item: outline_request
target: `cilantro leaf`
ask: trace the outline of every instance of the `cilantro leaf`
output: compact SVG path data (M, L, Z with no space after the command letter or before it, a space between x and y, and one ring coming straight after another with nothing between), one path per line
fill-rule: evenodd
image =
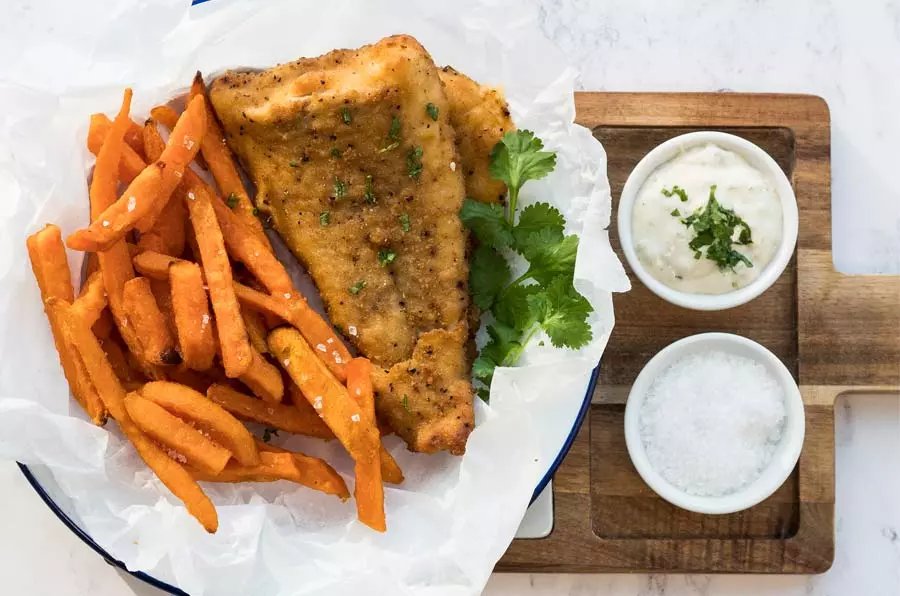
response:
M529 302L529 297L538 295L544 290L537 284L525 285L517 285L511 286L502 292L494 304L492 310L496 319L522 332L531 329L537 321L539 313L532 306Z
M459 213L460 219L475 235L482 244L499 249L512 245L513 235L509 224L505 218L502 206L495 204L488 204L466 198Z
M510 281L510 269L504 257L488 246L480 246L474 252L470 267L469 284L474 303L482 310L489 309L500 292Z
M546 238L555 242L562 241L564 234L565 219L558 209L546 203L535 203L524 208L517 223L513 229L513 235L516 245L523 244L528 244L530 236L543 231L547 231Z
M543 151L543 142L529 130L514 130L506 133L491 151L489 171L493 178L505 182L509 190L509 220L511 224L514 220L519 190L525 182L543 178L556 167L556 153Z
M474 360L472 368L472 374L475 378L489 386L495 369L497 365L493 360L482 354Z
M546 332L555 347L581 348L592 339L592 331L586 320L593 308L589 302L574 288L571 278L561 276L553 279L546 287L545 292L527 297L529 305L537 314L541 328Z
M526 250L522 254L530 261L530 266L525 276L533 279L546 287L555 276L561 276L571 279L574 274L575 263L579 239L576 235L567 236L555 243L549 242L554 235L546 230L542 230L539 234L530 234Z

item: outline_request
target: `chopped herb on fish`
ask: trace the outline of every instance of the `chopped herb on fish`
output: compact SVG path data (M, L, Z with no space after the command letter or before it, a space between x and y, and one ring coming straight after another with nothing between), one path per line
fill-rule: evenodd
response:
M360 280L348 288L348 292L353 295L357 295L367 286L367 282L363 280Z

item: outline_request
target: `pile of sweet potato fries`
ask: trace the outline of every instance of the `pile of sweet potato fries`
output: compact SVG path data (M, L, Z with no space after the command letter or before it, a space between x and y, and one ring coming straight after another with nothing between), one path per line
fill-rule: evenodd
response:
M230 482L287 480L346 499L350 496L343 478L324 460L277 448L255 438L239 420L257 422L273 429L340 442L355 461L355 495L359 520L376 530L385 531L383 482L400 483L404 475L382 444L375 416L370 361L353 357L327 321L311 309L272 250L209 104L202 77L197 73L183 114L166 105L154 108L143 127L130 119L131 90L126 88L120 110L112 122L102 114L92 115L87 147L97 156L90 188L90 225L67 236L66 246L89 254L86 280L76 299L60 229L51 223L28 238L28 250L64 373L76 400L98 426L112 417L149 467L210 533L218 528L217 512L198 482ZM215 188L192 168L192 164L211 173ZM167 142L162 139L159 124L170 130Z

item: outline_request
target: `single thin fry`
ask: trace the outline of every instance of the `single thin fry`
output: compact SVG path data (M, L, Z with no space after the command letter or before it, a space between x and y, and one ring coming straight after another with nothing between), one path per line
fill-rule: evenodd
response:
M192 475L199 481L232 483L243 482L273 482L279 480L288 480L328 494L336 495L345 501L350 495L342 478L324 460L295 453L286 452L280 453L265 451L260 454L260 464L253 466L243 465L235 461L230 462L220 474L216 475L207 474L199 470L191 470Z
M291 406L281 404L266 402L239 392L223 384L217 383L210 386L206 393L208 398L241 419L260 423L273 428L296 434L325 439L330 439L334 435L323 425L310 424L309 420L303 417Z
M74 292L65 247L62 242L60 227L49 223L44 228L28 237L26 242L34 274L39 286L43 301L50 297L55 297L70 303L74 301Z
M271 332L268 341L271 352L282 364L292 379L300 388L304 396L312 405L352 457L360 463L378 459L379 437L374 425L368 425L362 422L362 410L343 385L337 380L324 363L315 356L315 352L297 330L289 327L282 327Z
M184 246L184 230L186 213L181 199L185 185L179 184L166 201L160 201L156 203L151 211L145 215L143 219L136 224L136 228L142 232L139 245L143 248L177 256L183 252ZM145 123L142 133L145 154L149 162L155 162L161 158L165 150L165 144L152 119Z
M131 259L134 267L142 276L161 281L168 281L169 275L169 267L178 263L185 263L190 262L175 257L150 250L147 250L136 255Z
M171 294L170 294L178 340L185 365L194 370L202 371L211 368L216 352L216 344L214 334L214 323L210 314L208 297L204 287L201 267L186 260L171 264L169 271Z
M91 120L92 133L89 137L89 147L97 156L90 192L90 204L91 218L95 219L116 201L117 178L122 174L119 162L124 163L134 157L142 170L144 166L143 160L122 140L130 122L128 115L132 92L126 88L121 109L112 123L104 115L95 115ZM131 352L137 355L142 353L141 345L133 328L128 326L128 320L123 307L123 289L126 282L134 277L127 244L123 241L117 243L106 251L97 254L111 313L122 337Z
M167 201L183 176L185 169L199 150L199 143L206 126L206 115L203 100L191 102L172 134L160 159L147 167L133 180L120 198L106 209L86 228L75 232L67 238L67 245L73 249L89 251L103 251L122 238L161 203ZM144 220L150 227L155 222Z
M381 457L372 453L366 460L356 460L354 494L357 503L358 519L374 530L382 532L386 531L386 525L384 507L384 492L381 469ZM376 449L380 448L380 437L376 427L371 363L366 358L354 358L347 366L347 389L350 395L358 404L362 412L360 423L369 427L370 432L379 437Z
M187 470L163 451L148 437L139 431L133 423L123 430L138 452L143 461L147 464L173 494L182 501L190 514L196 518L209 533L216 533L218 526L218 516L213 504Z
M107 337L99 340L102 349L109 363L122 383L125 384L138 383L142 381L143 377L140 373L135 371L130 367L122 345L115 338Z
M204 187L199 186L189 191L187 204L201 257L202 266L215 316L216 329L221 348L223 365L226 373L230 378L236 378L245 373L252 363L252 355L249 341L235 293L231 266L224 246L224 242L212 204L213 198Z
M349 394L358 402L360 406L371 419L373 424L377 426L378 422L375 414L374 395L371 376L372 372L371 364L366 358L354 358L348 366L347 386ZM393 456L382 444L379 453L382 480L387 483L394 484L401 484L404 479L402 471ZM377 429L380 436L381 430Z
M158 306L160 311L165 319L167 327L175 342L177 351L181 354L181 350L178 340L178 335L170 287L169 283L165 281L148 278L151 291Z
M304 297L297 290L289 295L268 295L236 282L234 287L237 298L247 307L262 313L278 317L300 330L307 342L316 348L316 355L339 381L346 381L346 365L352 357L346 347L328 323L320 315L310 308Z
M254 466L260 463L259 454L253 437L244 425L222 407L207 399L203 394L183 385L167 382L151 382L143 386L139 392L142 396L180 418L196 423L204 432L209 433L213 440L230 451L239 463L246 466Z
M109 412L99 391L95 385L74 341L73 328L79 325L84 326L91 333L82 320L71 312L71 305L56 297L48 297L45 303L45 307L63 370L73 395L95 425L102 426L106 423Z
M212 202L221 228L225 243L230 255L236 260L244 264L251 273L273 294L284 294L289 295L295 292L291 279L283 265L277 259L267 244L263 243L255 232L227 205L223 201L216 200Z
M260 313L247 308L242 308L241 313L250 342L253 348L262 354L268 353L267 337L268 331L264 317Z
M211 474L217 474L222 471L232 455L230 451L206 438L203 433L169 412L160 406L136 393L129 393L124 401L128 414L141 431L153 439L183 455L189 464Z
M142 127L132 120L128 122L128 127L125 132L124 141L128 147L129 147L141 157L145 156L144 149L144 145L142 137Z
M284 395L284 384L280 371L255 349L251 348L253 362L245 373L239 377L240 381L246 385L256 396L268 402L280 403Z
M117 166L118 179L128 185L147 165L142 156L128 145L123 148L121 159ZM105 114L93 114L91 119L87 142L88 148L94 155L98 155L105 141L111 130L113 124ZM100 213L95 214L92 208L92 219Z
M207 126L201 145L201 152L207 163L222 197L236 201L235 209L238 217L253 231L263 244L271 251L271 247L266 237L261 223L255 213L255 209L246 192L221 128L210 105L202 75L198 72L195 76L191 87L190 96L192 102L201 96L206 104Z
M108 304L105 287L103 285L102 274L98 271L90 276L80 292L80 296L72 305L73 311L84 320L88 324L92 326L96 323L102 313Z
M181 115L173 108L167 105L162 105L152 108L150 113L152 119L157 121L165 126L172 131Z
M123 307L129 322L140 339L143 360L156 365L166 365L177 364L182 360L175 348L175 344L165 319L154 298L147 278L137 277L125 282L123 290Z

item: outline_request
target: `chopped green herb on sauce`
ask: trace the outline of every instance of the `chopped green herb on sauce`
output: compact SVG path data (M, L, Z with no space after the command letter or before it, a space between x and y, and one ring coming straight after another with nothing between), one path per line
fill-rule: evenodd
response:
M688 202L688 197L686 191L680 187L676 185L674 185L671 190L664 188L660 189L662 194L667 197L671 197L674 195L679 195L681 202Z
M715 196L717 185L711 185L707 205L682 220L683 224L694 231L695 236L688 245L695 253L695 258L700 259L701 248L706 248L706 258L715 262L720 270L733 270L738 264L743 263L748 267L753 267L752 262L745 256L733 248L735 232L739 230L737 245L747 245L752 243L752 233L748 224L731 210L721 206Z
M423 170L422 158L425 153L421 147L416 147L414 148L410 148L407 154L407 170L409 177L417 181L418 181Z
M433 121L437 121L439 114L439 108L432 103L428 103L426 106L426 111Z
M347 190L347 184L343 181L338 178L334 178L334 195L336 199L340 199L346 196Z
M364 199L366 203L373 204L373 205L377 203L377 200L374 193L373 183L373 179L371 175L367 175L365 179Z
M394 250L388 249L382 249L377 253L377 257L379 262L382 267L385 267L389 264L395 261L398 255Z

